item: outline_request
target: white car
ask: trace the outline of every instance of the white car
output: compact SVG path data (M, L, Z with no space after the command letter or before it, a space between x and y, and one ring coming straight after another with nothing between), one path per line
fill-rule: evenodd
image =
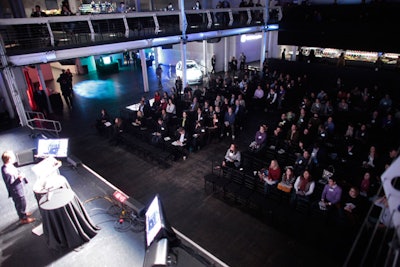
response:
M188 83L191 84L195 84L202 83L203 81L203 73L200 68L198 64L193 60L187 60L186 63L186 78ZM183 80L183 66L182 61L179 61L176 65L176 76L180 76Z

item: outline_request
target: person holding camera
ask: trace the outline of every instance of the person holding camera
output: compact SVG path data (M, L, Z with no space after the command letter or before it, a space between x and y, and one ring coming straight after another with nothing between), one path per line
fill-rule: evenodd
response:
M2 166L1 170L4 181L9 195L13 200L21 224L28 224L34 222L36 218L29 217L33 214L26 212L26 201L23 184L29 183L28 182L24 174L19 171L14 165L15 161L15 154L11 151L5 151L2 155L3 166Z

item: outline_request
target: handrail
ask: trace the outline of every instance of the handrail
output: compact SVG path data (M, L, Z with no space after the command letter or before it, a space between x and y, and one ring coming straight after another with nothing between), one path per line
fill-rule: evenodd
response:
M27 119L30 120L35 119L33 118L41 119L45 119L45 115L41 112L31 111L25 111Z
M54 133L58 138L60 133L62 129L61 124L59 121L36 118L32 118L34 119L28 119L28 123L27 126L33 131L40 130L38 131L49 132Z

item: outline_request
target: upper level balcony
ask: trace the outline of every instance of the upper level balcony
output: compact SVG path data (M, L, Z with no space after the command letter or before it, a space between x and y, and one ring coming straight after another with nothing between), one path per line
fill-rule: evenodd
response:
M67 51L74 48L75 56L83 56L114 52L116 42L125 44L117 46L120 51L132 49L138 49L162 45L178 43L182 40L190 42L248 33L260 32L267 29L268 24L278 23L282 16L280 7L270 8L268 14L266 14L267 9L263 7L253 7L251 8L235 8L200 10L171 11L139 12L67 16L56 16L37 18L7 19L0 19L0 31L4 49L4 54L7 58L9 64L15 66L24 65L36 58L42 54L42 61L53 61L56 53L58 60L70 58ZM26 58L32 55L30 61ZM76 53L77 49L81 51Z

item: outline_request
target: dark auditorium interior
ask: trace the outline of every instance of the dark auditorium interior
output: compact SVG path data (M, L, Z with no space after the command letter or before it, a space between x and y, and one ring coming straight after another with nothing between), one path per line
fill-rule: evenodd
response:
M21 37L28 27L14 5L11 11L19 22L12 24L5 14L10 10L0 8L1 59L0 108L0 151L13 150L17 156L17 168L26 174L29 182L24 185L28 209L37 221L21 225L5 186L0 185L0 205L3 215L0 224L0 266L222 266L398 266L399 239L398 210L389 210L391 194L382 179L383 174L399 177L400 127L400 47L394 37L397 32L395 19L400 6L394 1L363 1L353 4L334 3L318 4L311 1L282 1L276 5L281 7L282 16L261 24L279 24L275 56L260 57L233 71L231 61L213 73L208 69L201 84L189 84L177 90L176 75L170 64L159 64L163 72L160 78L153 60L136 58L116 62L110 67L104 65L102 56L96 58L97 70L73 73L71 105L66 104L58 78L64 69L76 67L74 59L67 59L69 50L83 51L89 56L119 47L119 53L125 53L124 46L133 46L136 54L142 40L177 38L182 45L186 43L177 25L162 26L169 18L178 21L180 2L193 6L196 1L172 1L176 7L171 16L147 11L148 6L162 7L157 1L125 1L130 5L141 3L143 15L133 16L133 7L124 14L107 14L90 28L76 16L76 27L81 31L68 40L68 32L54 31L49 40ZM56 232L63 227L53 222L43 203L55 196L49 191L38 195L34 187L40 180L36 166L43 165L47 156L38 155L40 140L67 140L67 155L58 156L57 173L74 193L71 206L79 210L77 217L89 217L82 227L91 226L93 235L78 245L60 248L52 245L64 242L53 237L49 227ZM12 89L17 80L27 78L10 74L12 68L29 68L40 75L39 63L57 63L52 53L63 55L63 60L50 68L54 79L45 81L45 86L56 92L59 98L48 103L22 104ZM188 40L197 34L208 33L213 43L231 37L236 29L249 28L251 33L259 31L259 21L242 26L243 10L236 9L241 1L231 1L234 23L207 27L207 12L202 16L188 11ZM146 244L147 210L155 195L159 198L165 237L168 241L168 256L164 263L153 263L151 251L157 243ZM399 53L399 58L389 62L367 61L355 56L341 64L339 58L306 54L282 57L280 47L297 47L298 54L315 47L337 48L341 51L375 51L378 56ZM295 170L288 191L281 190L281 177L288 168ZM271 161L277 162L280 168L279 179L271 185L266 177L272 176ZM266 132L266 140L255 148L249 146L256 141L261 126ZM230 162L232 143L240 153L240 162ZM334 189L341 188L340 198L335 204L328 196ZM160 32L154 34L152 20L160 15ZM28 66L12 66L30 58L42 57ZM213 12L218 1L198 1ZM310 172L312 182L303 187L303 172ZM57 133L44 129L50 124L62 127ZM48 18L48 27L66 21ZM201 18L199 27L189 27L199 21L191 19L194 14ZM134 24L138 27L125 35L124 28ZM258 85L263 90L263 97L255 98ZM28 126L17 115L26 112ZM229 110L233 110L234 122L229 124ZM399 190L399 180L391 181L393 188ZM161 43L166 50L177 43ZM174 104L174 112L169 113L169 101ZM21 44L13 45L13 33ZM92 40L86 31L97 34ZM101 118L101 110L106 110L107 116ZM107 35L100 32L107 24ZM11 106L15 117L6 109ZM247 14L259 14L246 9ZM5 99L5 90L11 98Z

